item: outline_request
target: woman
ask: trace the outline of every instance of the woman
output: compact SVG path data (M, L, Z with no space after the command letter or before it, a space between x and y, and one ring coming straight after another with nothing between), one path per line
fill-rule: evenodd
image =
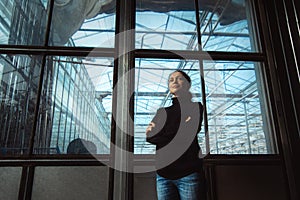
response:
M160 108L146 130L147 140L149 142L156 145L156 165L157 175L156 180L158 200L174 200L178 199L185 200L196 200L205 198L204 181L204 176L202 170L202 161L199 157L200 149L197 138L197 134L200 131L202 122L203 107L201 103L196 103L191 101L192 96L189 91L191 84L191 79L185 72L178 70L170 74L168 82L168 87L170 92L173 96L172 100L172 104L170 107Z

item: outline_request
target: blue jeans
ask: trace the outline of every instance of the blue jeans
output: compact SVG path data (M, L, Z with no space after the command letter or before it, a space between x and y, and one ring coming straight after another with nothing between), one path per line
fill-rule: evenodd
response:
M199 173L196 172L181 178L174 180L167 179L163 177L162 177L157 174L156 181L157 194L158 200L205 200L206 196L205 189L205 185L204 176Z

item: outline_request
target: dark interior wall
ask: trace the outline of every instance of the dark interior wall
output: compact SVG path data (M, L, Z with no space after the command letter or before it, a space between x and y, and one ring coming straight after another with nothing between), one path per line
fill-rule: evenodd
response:
M206 175L206 182L207 200L288 200L289 198L288 190L286 186L286 179L280 160L274 156L270 156L272 157L267 159L257 156L248 156L244 158L236 156L223 156L221 157L212 155L204 160L204 167ZM134 200L156 200L155 177L155 172L149 173L134 174Z
M287 200L288 198L285 188L284 176L282 170L280 166L269 166L259 165L251 166L221 165L217 165L219 166L214 166L212 170L215 177L212 184L214 188L213 193L214 199L221 200L242 200L240 199L247 200Z
M263 156L253 155L246 156L234 155L211 155L207 158L206 158L204 163L207 180L207 184L208 200L262 200L288 200L290 197L287 185L287 181L281 159L275 155L267 155Z
M292 200L300 199L300 195L299 191L300 185L300 164L299 160L300 150L300 92L300 76L299 72L300 54L299 20L300 16L300 2L297 0L273 0L271 1L259 1L260 8L264 16L262 18L262 26L265 33L266 49L266 53L269 59L271 79L275 96L274 100L277 111L274 114L277 118L276 128L279 134L278 136L280 154L283 156L284 164L288 179L288 184Z
M148 172L150 173L145 173L135 174L134 177L134 200L157 200L156 191L156 183L155 185L156 179L155 175L156 176L155 172Z

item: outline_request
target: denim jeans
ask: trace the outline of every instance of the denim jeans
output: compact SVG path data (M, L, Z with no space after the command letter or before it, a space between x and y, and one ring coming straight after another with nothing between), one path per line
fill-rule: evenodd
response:
M174 180L167 179L163 177L162 177L157 174L156 180L157 194L158 200L205 200L206 196L205 189L205 185L204 176L199 173L196 172L181 178Z

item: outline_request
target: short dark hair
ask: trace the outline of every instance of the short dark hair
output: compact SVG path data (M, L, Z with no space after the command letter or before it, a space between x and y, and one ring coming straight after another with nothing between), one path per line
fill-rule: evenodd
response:
M191 79L189 75L185 72L181 70L176 70L170 74L169 77L174 73L177 72L181 73L188 82L190 87L191 85Z

